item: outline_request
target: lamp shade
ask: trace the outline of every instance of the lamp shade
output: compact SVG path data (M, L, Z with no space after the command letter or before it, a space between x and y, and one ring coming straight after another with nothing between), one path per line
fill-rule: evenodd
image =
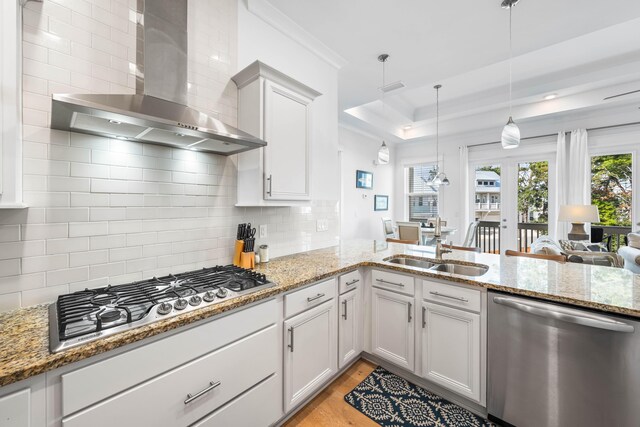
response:
M598 208L596 205L562 205L560 207L558 220L561 221L576 223L583 223L587 222L592 223L599 222L600 220Z

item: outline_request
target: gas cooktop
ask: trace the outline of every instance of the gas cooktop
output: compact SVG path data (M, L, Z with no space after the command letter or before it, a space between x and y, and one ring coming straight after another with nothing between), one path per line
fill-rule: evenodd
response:
M229 265L209 268L119 285L85 290L59 296L57 300L49 308L50 350L54 353L91 341L217 303L275 285L266 279L265 275L249 270Z

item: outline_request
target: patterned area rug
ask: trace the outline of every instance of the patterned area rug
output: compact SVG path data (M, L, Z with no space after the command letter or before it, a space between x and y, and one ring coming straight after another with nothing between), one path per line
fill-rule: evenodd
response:
M389 427L407 426L462 427L485 427L494 426L490 422L447 400L417 386L388 371L381 367L377 367L369 376L344 397L345 401L382 426Z

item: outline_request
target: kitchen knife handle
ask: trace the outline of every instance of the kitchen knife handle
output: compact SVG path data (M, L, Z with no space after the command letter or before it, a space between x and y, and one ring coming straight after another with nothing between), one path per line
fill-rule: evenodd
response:
M269 180L269 188L267 192L266 191L267 195L271 196L272 194L272 177L271 173L267 179L268 182Z
M291 327L287 330L290 332L290 342L288 345L289 350L290 348L290 352L294 352L294 329L295 328Z

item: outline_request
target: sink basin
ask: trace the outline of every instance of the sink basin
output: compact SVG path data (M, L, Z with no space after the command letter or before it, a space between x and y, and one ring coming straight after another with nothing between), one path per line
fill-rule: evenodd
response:
M415 267L420 268L429 269L437 264L425 260L421 260L409 258L397 257L399 258L392 258L387 261L391 263L403 265Z
M395 257L393 258L387 259L388 262L396 264L409 266L432 271L444 272L454 274L466 276L480 276L484 274L488 271L488 267L483 265L466 265L449 262L438 263L427 260L399 257Z
M437 271L455 274L467 276L480 276L484 274L488 271L488 267L484 266L475 266L458 264L446 263L436 264L428 270Z

